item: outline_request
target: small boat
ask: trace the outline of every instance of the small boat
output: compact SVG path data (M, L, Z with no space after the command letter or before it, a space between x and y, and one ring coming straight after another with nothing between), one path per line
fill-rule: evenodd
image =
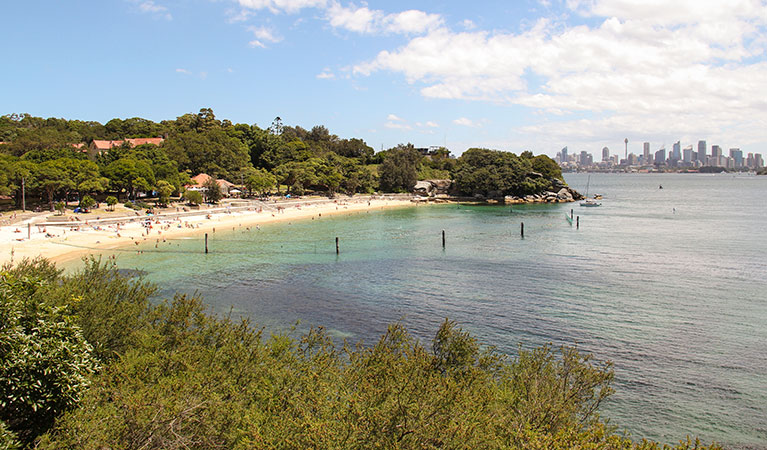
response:
M596 207L601 206L601 203L596 201L597 194L594 199L590 198L588 198L588 193L590 182L590 174L587 180L587 181L586 195L586 199L580 203L580 206L585 207ZM598 195L599 198L601 198L601 195Z

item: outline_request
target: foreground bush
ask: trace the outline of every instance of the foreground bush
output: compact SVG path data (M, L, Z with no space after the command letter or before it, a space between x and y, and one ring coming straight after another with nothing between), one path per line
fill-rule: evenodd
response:
M59 414L78 405L82 395L89 385L89 376L95 371L97 364L90 346L64 307L59 307L40 300L36 294L47 283L51 282L51 274L42 267L38 276L26 274L28 268L22 266L16 273L0 272L0 424L0 435L5 447L12 448L13 432L23 442L29 443L39 434L47 430Z
M598 414L598 406L612 391L613 372L609 364L601 364L571 348L521 350L511 359L482 346L448 320L442 324L429 348L411 336L401 325L393 325L373 347L336 345L321 328L297 339L284 335L265 336L247 322L208 316L200 299L180 296L154 307L148 303L151 286L119 277L113 265L90 261L80 273L64 278L40 261L27 266L24 271L39 269L54 281L36 290L58 308L72 310L71 319L90 341L103 366L75 408L63 408L53 428L36 441L37 448L120 449L305 449L417 449L541 449L562 448L607 449L658 448L650 441L636 444L607 427ZM707 448L696 442L685 442L677 448Z

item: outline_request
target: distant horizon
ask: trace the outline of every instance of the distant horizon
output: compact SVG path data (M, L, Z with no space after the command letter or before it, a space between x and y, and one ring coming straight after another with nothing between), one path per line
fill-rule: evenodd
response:
M471 146L518 152L528 150L553 157L564 146L580 150L622 149L624 137L629 139L629 150L637 154L643 141L661 143L706 141L755 153L766 153L765 129L767 78L767 0L745 0L736 4L683 0L677 2L608 0L523 0L514 3L492 0L480 4L415 2L373 0L360 4L342 0L137 0L62 2L27 1L4 4L7 67L0 73L5 111L104 122L114 118L142 117L158 122L209 106L220 118L267 127L276 115L292 126L323 125L339 136L362 138L376 150L410 142L419 148L442 144L458 155Z

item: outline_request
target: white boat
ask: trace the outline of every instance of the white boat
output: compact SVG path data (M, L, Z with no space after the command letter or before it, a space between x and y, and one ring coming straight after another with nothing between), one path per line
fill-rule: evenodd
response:
M586 207L596 207L601 206L601 202L597 202L596 199L588 198L587 198L579 204L581 205L579 206ZM587 180L586 197L588 197L588 194L590 182L590 174ZM599 195L599 198L601 198L601 195ZM597 197L597 195L594 196Z

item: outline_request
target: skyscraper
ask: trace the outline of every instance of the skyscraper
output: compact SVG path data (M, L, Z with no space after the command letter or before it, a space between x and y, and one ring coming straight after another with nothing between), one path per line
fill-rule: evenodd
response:
M735 168L738 168L743 166L743 155L742 151L738 148L731 148L729 151L729 156L734 159Z
M602 150L602 161L605 162L609 160L610 156L609 149L608 147L604 147Z
M680 160L682 159L680 141L677 141L677 142L673 144L672 150L671 159Z
M665 148L662 148L655 152L654 159L655 166L656 165L661 165L665 164L666 156L666 152Z
M561 151L561 162L563 163L567 163L568 161L568 149L566 145Z
M688 164L692 162L693 149L692 145L685 147L682 152L683 156L682 160L686 163L688 163Z
M722 151L720 146L718 145L712 145L711 150L711 156L712 164L710 165L717 166L723 166L722 161Z
M698 141L698 151L697 153L698 157L698 161L700 161L704 166L706 163L706 151L707 153L706 146L706 142L705 140L702 140Z
M643 158L645 162L645 163L649 163L650 157L650 143L648 142L644 142L643 145Z

